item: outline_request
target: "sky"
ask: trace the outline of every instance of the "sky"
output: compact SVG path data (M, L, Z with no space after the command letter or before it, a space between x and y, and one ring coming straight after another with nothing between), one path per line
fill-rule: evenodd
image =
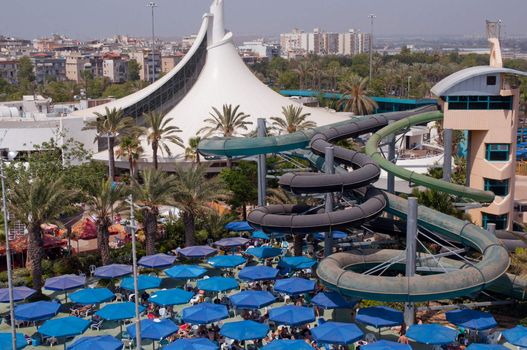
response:
M375 33L379 35L484 35L485 19L502 20L504 24L503 34L527 36L527 0L225 0L226 26L237 35L275 36L282 32L287 32L296 27L309 31L317 27L330 31L342 32L352 28L369 31L368 13L375 13ZM151 28L150 9L146 7L147 0L0 0L0 34L26 38L33 38L58 33L84 40L105 37L115 34L125 34L137 36L149 36ZM156 10L156 35L166 38L182 36L196 32L199 28L202 14L206 12L212 0L155 0L159 6Z

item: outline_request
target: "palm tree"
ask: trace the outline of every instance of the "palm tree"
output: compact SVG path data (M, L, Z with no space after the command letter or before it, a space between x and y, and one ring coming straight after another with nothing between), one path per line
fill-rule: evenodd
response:
M306 120L310 115L310 113L303 113L303 106L298 106L290 105L286 107L282 107L282 113L283 117L271 117L272 123L275 129L278 129L280 134L285 133L292 133L303 130L316 127L316 123L312 121Z
M146 255L150 255L155 254L155 241L158 235L157 228L157 223L159 212L159 206L164 205L169 205L173 203L173 197L176 186L175 177L156 169L149 169L141 172L142 183L136 179L132 179L132 191L136 202L142 206L142 223L145 234Z
M65 185L62 177L52 181L48 178L32 178L23 176L9 194L10 211L14 217L25 225L28 231L28 262L27 266L31 273L33 284L33 288L40 292L42 285L42 260L44 256L44 250L43 231L41 225L46 223L57 222L60 215L67 211L76 195L75 191L68 190Z
M144 115L147 128L146 134L148 143L152 145L154 168L158 170L158 149L161 148L161 152L165 153L169 156L172 155L168 144L174 144L183 148L183 140L178 136L176 134L182 131L177 126L171 125L173 121L173 118L165 118L167 115L159 112L151 112Z
M102 265L106 265L110 263L109 229L112 223L112 213L124 210L125 209L118 206L118 205L125 196L126 191L124 187L120 185L114 185L109 179L103 180L92 185L89 191L86 203L89 207L88 211L96 217L97 235L97 247L102 259Z
M350 111L356 115L364 115L371 114L378 106L376 102L367 96L367 88L368 78L362 78L356 75L353 75L343 82L342 91L343 96L339 101L339 107L343 107L343 110L348 112Z
M311 75L312 71L311 61L303 60L298 63L296 67L293 71L297 73L299 78L299 85L300 89L305 89L305 86L306 82Z
M116 156L120 158L127 158L129 163L130 175L131 177L135 177L136 168L137 160L140 158L144 151L138 134L134 134L123 137L120 142L119 147L116 151Z
M188 142L189 146L185 148L185 159L194 161L199 164L200 162L200 155L198 151L198 147L200 140L201 142L201 137L199 136L195 136L197 137L191 137Z
M102 138L107 138L108 142L109 173L109 177L113 182L115 171L115 158L114 153L115 141L117 137L122 137L137 130L133 117L124 116L122 109L118 109L114 108L110 110L108 107L105 107L105 114L98 113L94 113L97 117L97 119L86 122L83 130L88 129L96 129L98 133L95 140L96 141Z
M205 212L212 210L207 204L225 198L225 189L218 176L207 180L207 167L204 165L194 164L190 167L183 168L178 166L175 173L176 183L176 190L174 194L175 205L180 209L185 229L185 246L191 246L195 244L195 225L196 217Z
M247 126L253 122L245 120L251 116L238 111L240 106L238 105L234 107L230 104L224 104L221 113L216 107L212 107L214 113L209 113L211 116L203 121L209 125L202 128L198 131L198 134L204 134L204 137L208 137L213 135L225 137L230 137L238 135L238 130L248 130Z

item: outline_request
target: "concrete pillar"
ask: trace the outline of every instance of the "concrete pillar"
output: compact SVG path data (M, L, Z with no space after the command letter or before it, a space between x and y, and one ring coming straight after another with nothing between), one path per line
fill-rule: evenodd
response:
M395 157L396 147L395 142L396 138L395 134L391 134L393 135L388 136L388 160L391 162L395 163ZM393 173L388 172L387 179L387 192L394 194L395 192L395 177ZM391 120L387 123L390 124L395 123L393 122L395 121Z
M451 181L452 163L452 159L453 137L453 129L444 129L444 138L443 136L444 144L444 150L443 173L443 180L449 182Z
M497 235L496 234L496 224L494 223L488 223L487 226L487 231L493 236Z
M417 198L413 197L409 197L408 200L407 226L406 243L406 265L405 276L408 278L415 275L416 267L416 250L417 228L418 209ZM407 327L415 323L415 307L414 303L405 303L404 318Z
M335 169L334 168L334 147L325 147L325 174L334 174ZM326 232L324 240L324 256L326 257L332 254L333 250L333 238L331 230L330 232ZM333 201L333 193L326 193L325 200L325 212L328 213L333 211L334 202Z
M266 163L266 154L258 155L258 206L266 206L266 176L267 172ZM266 137L266 120L263 118L258 118L257 123L257 137Z

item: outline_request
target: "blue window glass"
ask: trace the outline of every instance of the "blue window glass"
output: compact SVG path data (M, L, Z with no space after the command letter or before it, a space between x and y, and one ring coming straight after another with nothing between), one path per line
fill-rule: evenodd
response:
M485 178L484 181L484 189L487 191L492 191L495 195L500 196L507 196L509 193L509 179L501 180L489 179Z
M507 161L509 160L510 150L510 144L486 144L486 152L485 159L489 161Z
M448 108L451 110L512 110L512 106L513 98L512 96L447 96L445 100L449 103Z
M487 224L492 223L496 224L496 229L499 230L503 230L507 228L507 224L508 216L507 214L501 215L494 215L486 213L482 213L482 223L484 228L487 229Z

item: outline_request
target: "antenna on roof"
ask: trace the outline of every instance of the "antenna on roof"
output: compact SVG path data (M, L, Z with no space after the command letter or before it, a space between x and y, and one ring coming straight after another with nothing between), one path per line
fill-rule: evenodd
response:
M486 20L486 30L487 38L490 44L490 60L489 65L492 67L496 67L500 68L503 67L500 42L501 29L502 21L500 20L496 21L492 21Z

